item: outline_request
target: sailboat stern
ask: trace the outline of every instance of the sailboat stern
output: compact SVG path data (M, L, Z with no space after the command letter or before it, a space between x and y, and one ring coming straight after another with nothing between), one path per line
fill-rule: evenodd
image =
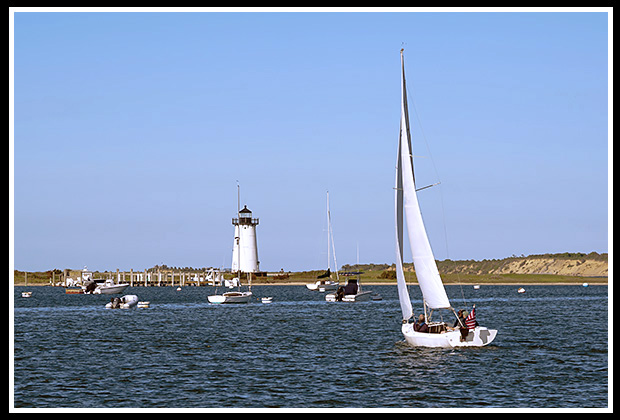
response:
M460 338L460 333L458 330L458 337L455 338L453 337L450 338L450 343L452 347L480 347L485 346L491 343L495 338L497 334L497 330L493 329L489 329L485 327L477 326L474 330L470 330L467 336L463 342Z

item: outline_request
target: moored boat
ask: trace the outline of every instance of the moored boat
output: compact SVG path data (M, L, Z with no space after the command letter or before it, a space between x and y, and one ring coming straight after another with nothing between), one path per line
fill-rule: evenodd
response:
M248 291L240 292L226 292L220 295L212 295L208 296L209 303L214 304L233 304L250 303L252 292Z
M106 308L111 309L128 309L137 306L138 302L138 297L135 295L125 295L125 296L113 298L105 305Z

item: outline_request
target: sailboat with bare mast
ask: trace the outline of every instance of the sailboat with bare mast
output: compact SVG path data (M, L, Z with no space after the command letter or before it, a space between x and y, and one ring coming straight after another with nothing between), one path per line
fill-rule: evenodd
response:
M444 347L485 346L492 342L498 331L477 325L474 319L462 320L457 317L459 325L456 330L449 328L445 322L433 322L431 318L434 310L447 309L456 314L450 303L440 276L428 238L422 217L416 192L427 187L416 189L413 168L413 157L410 132L404 64L403 48L401 51L402 87L400 130L397 155L395 195L396 269L399 299L403 318L401 329L407 343L414 346L433 347ZM417 279L423 296L425 327L421 328L409 320L414 316L403 268L403 216L406 216L408 237Z
M331 219L329 201L329 191L327 191L327 268L326 272L318 276L315 283L306 284L306 287L310 290L322 292L336 290L339 285L339 276L337 263L332 229L331 224ZM334 265L335 267L336 281L332 280L331 268L330 259L331 261L330 252L330 244L333 251Z

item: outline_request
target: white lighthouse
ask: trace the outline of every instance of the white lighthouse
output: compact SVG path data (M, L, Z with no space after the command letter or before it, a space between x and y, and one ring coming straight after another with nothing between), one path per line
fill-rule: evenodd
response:
M259 218L252 218L252 213L246 206L238 212L238 217L232 219L232 223L235 227L234 236L232 263L231 269L233 273L239 271L246 273L255 273L259 272L259 264L257 246L256 227L259 223Z

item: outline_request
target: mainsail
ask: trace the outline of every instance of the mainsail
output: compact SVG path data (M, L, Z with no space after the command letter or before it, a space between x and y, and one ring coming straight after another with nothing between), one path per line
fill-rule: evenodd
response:
M424 225L417 197L413 169L413 157L411 145L404 66L403 50L401 48L402 86L401 117L396 172L395 206L396 244L396 268L399 297L403 319L408 319L413 315L412 307L403 271L403 212L406 217L407 223L407 230L416 274L426 305L432 309L447 308L451 306L440 277Z

